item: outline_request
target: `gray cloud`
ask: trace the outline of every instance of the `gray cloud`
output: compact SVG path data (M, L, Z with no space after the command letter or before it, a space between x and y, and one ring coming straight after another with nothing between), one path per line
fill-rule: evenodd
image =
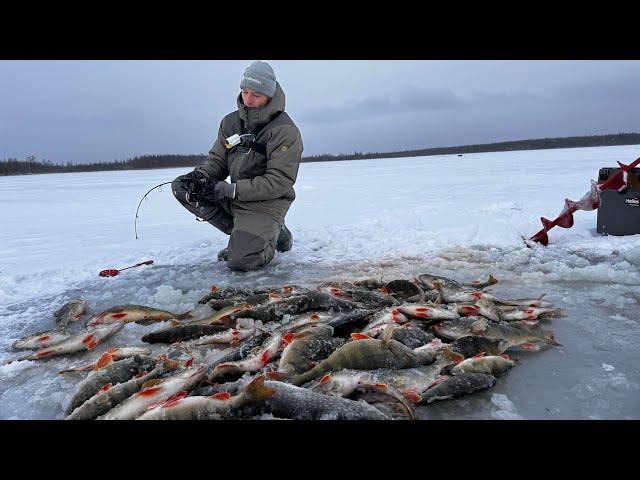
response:
M339 122L366 119L375 116L395 114L401 114L418 111L427 111L449 109L456 109L464 106L464 102L449 89L436 88L402 87L398 93L392 93L381 96L376 95L359 99L354 99L335 107L318 107L307 110L300 115L301 120L311 123L318 123Z
M637 113L640 106L640 92L634 88L632 80L623 83L608 82L586 83L573 89L550 89L546 96L525 93L501 94L477 93L459 101L457 108L404 111L391 118L386 111L378 111L376 115L369 113L368 117L353 122L328 122L322 125L310 123L305 125L307 151L324 152L327 138L338 144L352 144L352 148L343 148L333 153L350 153L354 151L380 151L403 150L548 137L592 135L631 131L640 132L640 117ZM315 142L317 132L323 132L323 141ZM582 95L580 91L591 92L589 96Z
M395 150L480 143L547 136L582 135L640 130L638 111L640 104L640 61L270 61L287 95L287 110L301 129L307 154ZM248 61L0 61L0 158L36 156L58 162L110 161L148 153L205 153L214 141L221 118L234 109L241 74Z
M594 103L608 103L612 104L631 103L640 108L640 71L633 75L628 75L602 80L583 81L571 86L564 86L554 89L553 94L554 98L568 101L572 101Z
M356 121L392 115L404 115L417 112L463 111L473 108L488 108L510 106L514 108L531 103L546 100L542 96L525 92L502 93L477 92L465 97L461 97L449 89L437 88L424 88L409 86L403 86L398 89L400 93L389 93L383 96L373 96L360 99L353 99L338 106L328 107L317 107L304 112L300 115L300 119L310 124L315 124Z

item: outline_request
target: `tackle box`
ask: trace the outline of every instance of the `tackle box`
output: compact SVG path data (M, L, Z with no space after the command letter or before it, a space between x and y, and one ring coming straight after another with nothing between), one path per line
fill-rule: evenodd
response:
M628 174L626 191L622 193L611 189L603 190L600 195L600 205L597 211L597 232L606 235L627 235L640 234L640 168L634 168ZM598 182L603 182L622 170L620 168L612 167L600 168Z

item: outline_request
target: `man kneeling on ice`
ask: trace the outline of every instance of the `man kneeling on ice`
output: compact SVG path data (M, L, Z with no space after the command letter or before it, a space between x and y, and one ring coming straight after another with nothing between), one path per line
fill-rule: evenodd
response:
M285 111L285 96L271 66L267 62L256 61L247 68L240 82L241 92L237 99L238 110L225 116L220 125L217 139L209 152L208 159L186 175L176 178L172 183L172 191L179 202L188 210L230 236L228 246L218 253L218 259L226 261L230 269L244 271L258 269L269 263L273 258L276 250L283 252L292 249L292 237L284 222L285 216L295 197L294 187L303 150L302 134ZM223 181L230 175L230 183Z

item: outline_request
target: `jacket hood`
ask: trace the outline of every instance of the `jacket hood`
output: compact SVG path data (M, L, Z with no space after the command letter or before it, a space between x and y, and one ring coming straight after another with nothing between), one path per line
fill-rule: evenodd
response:
M240 117L243 121L248 130L252 131L258 127L263 126L270 122L274 116L285 111L285 95L279 83L276 80L276 92L273 98L267 104L262 107L256 108L247 108L243 102L241 93L237 98L237 103Z

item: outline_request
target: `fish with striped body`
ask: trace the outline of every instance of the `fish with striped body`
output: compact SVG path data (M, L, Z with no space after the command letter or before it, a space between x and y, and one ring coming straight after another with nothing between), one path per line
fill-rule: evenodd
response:
M187 318L191 318L191 311L180 314L173 313L168 311L140 305L124 305L112 307L96 314L88 320L86 326L90 327L103 324L124 323L134 322L144 325L148 325L157 322L174 320L179 321Z
M96 418L99 420L129 420L134 419L143 414L148 410L168 400L172 397L179 398L187 395L188 391L195 387L205 377L205 365L198 365L175 374L160 380L155 379L147 382L142 389L116 406L105 414Z
M39 350L32 354L18 360L41 360L53 357L71 354L93 350L102 342L122 329L124 325L117 323L103 326L74 335L61 342L44 349Z

